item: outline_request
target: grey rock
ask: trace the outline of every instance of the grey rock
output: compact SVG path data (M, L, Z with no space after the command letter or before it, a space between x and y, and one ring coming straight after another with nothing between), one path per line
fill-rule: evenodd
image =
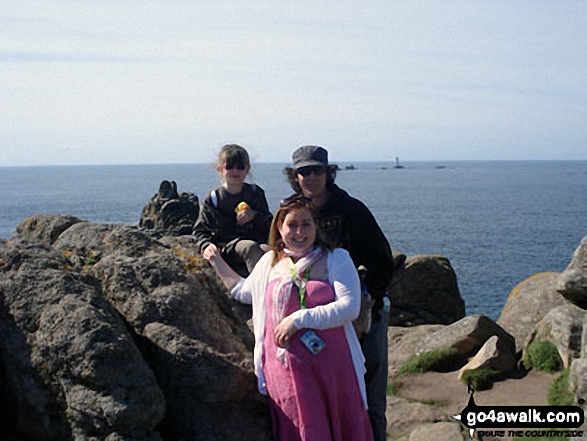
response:
M424 424L450 421L450 417L443 411L436 409L432 406L398 397L388 397L386 414L388 425L387 433L391 435L393 439L408 435L418 427Z
M388 329L388 358L389 374L391 378L394 377L401 366L414 354L417 347L420 342L431 334L445 327L445 325L423 325L421 326L408 327L390 326Z
M459 291L456 274L448 259L444 256L424 255L417 255L408 257L401 269L397 271L388 289L391 297L392 310L390 316L390 325L399 326L407 326L425 324L449 324L459 320L465 316L465 305ZM413 316L408 316L409 312Z
M509 348L512 353L515 353L515 342L513 337L502 328L486 316L480 315L468 316L431 334L422 340L416 347L416 354L437 350L453 348L457 350L458 355L465 357L471 356L481 349L487 340L494 335L500 338Z
M33 239L38 240L49 245L53 244L61 234L70 227L75 224L83 221L76 217L68 215L50 214L40 214L27 217L24 221L17 225L15 234L12 237L16 239Z
M177 236L190 234L199 214L199 201L197 196L192 193L185 192L180 195L177 191L177 187L175 181L161 181L159 190L146 204L142 211L139 226L147 230L152 230L160 236Z
M0 243L0 367L0 396L15 404L15 410L0 420L13 421L19 431L33 439L54 440L206 440L223 439L264 440L270 438L270 421L266 400L258 393L252 365L253 336L246 323L251 316L251 306L242 305L230 297L210 266L199 254L191 236L164 237L160 240L137 227L79 222L64 230L51 246L38 240L28 241L17 238Z
M62 251L75 264L79 262L71 257L78 255L83 263L91 260L93 264L99 262L103 256L114 254L126 256L130 258L143 255L149 252L157 251L162 245L148 235L141 231L136 227L117 224L105 224L81 223L73 226L60 235L53 245L57 249ZM76 265L75 269L83 269Z
M577 405L584 409L587 409L587 359L583 358L572 360L569 375L569 391L575 395L575 405Z
M505 373L517 369L517 361L515 355L512 351L512 347L493 334L485 343L479 351L464 367L459 370L458 378L460 379L464 373L469 370L482 369L490 369L498 372Z
M573 360L581 356L582 346L581 342L584 331L584 323L587 318L587 311L571 304L567 304L551 309L538 324L527 340L524 347L524 351L527 351L529 345L534 341L547 341L553 343L557 348L559 354L563 362L564 368L568 368Z
M39 242L16 240L0 248L0 357L4 366L8 393L15 407L15 422L20 432L34 439L58 440L93 437L105 437L114 432L121 432L131 437L137 435L137 425L141 436L154 433L154 428L163 417L165 403L152 371L144 361L119 316L100 294L98 282L92 277L71 272L68 260L60 253Z
M175 440L216 440L235 439L235 434L239 434L238 439L246 441L269 440L270 428L268 414L263 400L256 390L256 381L253 373L252 360L244 360L237 354L223 354L199 340L190 338L177 329L160 323L153 323L146 326L145 335L149 342L147 350L148 358L156 368L157 377L167 399L168 412L162 429L166 437Z
M462 429L460 424L455 422L441 422L433 424L427 424L417 427L411 434L408 441L428 441L432 440L455 441L464 441L465 439L462 434Z
M582 239L579 246L573 254L571 262L563 272L558 282L557 291L563 295L568 300L584 309L587 309L587 236Z
M515 338L517 351L523 350L524 345L540 320L552 309L558 306L569 303L556 289L561 273L547 272L548 273L539 273L518 284L510 293L497 323Z

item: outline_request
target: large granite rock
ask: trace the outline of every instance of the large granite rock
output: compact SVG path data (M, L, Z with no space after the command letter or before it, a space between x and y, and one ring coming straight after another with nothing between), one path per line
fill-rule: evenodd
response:
M480 315L468 316L425 337L422 341L417 344L415 352L417 354L436 350L449 349L456 349L458 355L465 357L470 357L478 352L490 337L496 336L514 353L515 343L514 338L502 328L486 316Z
M121 318L101 294L98 281L92 277L70 271L70 263L62 254L42 243L16 239L0 246L0 357L4 370L4 397L12 403L9 418L21 433L33 439L53 440L101 438L114 435L127 440L153 440L160 439L154 428L164 417L165 401L154 374L142 357Z
M517 360L512 350L514 348L509 345L502 339L493 334L485 343L476 355L463 367L459 371L458 376L459 380L467 370L488 369L498 372L505 373L517 369Z
M452 324L465 316L465 304L459 292L456 274L448 259L444 256L424 255L408 256L404 266L397 271L388 289L391 296L391 303L390 326L411 326L427 324Z
M27 241L17 235L9 241L0 242L0 398L14 404L0 418L15 427L17 434L43 440L93 439L126 440L265 440L270 438L270 425L266 403L258 393L252 365L252 335L246 324L251 309L230 298L210 267L198 254L191 236L167 237L158 240L135 227L75 222L58 234L39 234L39 240ZM53 218L54 225L67 221Z
M408 327L390 326L388 329L388 375L390 380L394 377L403 364L408 361L411 356L415 354L416 349L419 343L433 333L445 327L445 325L423 325L419 326Z
M387 433L392 435L393 439L397 439L402 436L407 436L420 426L440 422L449 422L452 418L444 412L424 403L416 402L398 397L388 397L387 404L387 411L386 413L388 426Z
M560 273L550 272L543 272L535 275L518 284L510 293L497 323L515 338L516 344L516 351L520 351L540 320L554 307L569 303L557 290Z
M575 396L575 400L573 404L578 405L587 411L587 359L583 358L579 358L572 361L569 374L569 389Z
M582 348L582 337L584 334L584 323L587 318L587 312L575 305L569 304L556 307L549 311L541 321L537 325L535 329L530 335L524 345L524 351L526 351L529 345L534 341L547 341L553 343L557 348L559 354L563 362L564 368L569 368L572 361L581 356Z
M36 239L49 245L53 244L60 234L76 223L83 222L79 218L69 215L47 214L42 214L31 216L27 218L16 227L15 237L30 239Z
M199 214L199 199L195 194L186 192L179 194L177 190L177 186L175 182L165 180L161 182L159 190L145 205L142 211L139 226L162 236L166 235L173 236L186 235L191 234L193 226L197 219Z
M573 254L571 262L561 275L558 282L557 289L565 298L584 309L587 309L587 236L584 237L579 246Z

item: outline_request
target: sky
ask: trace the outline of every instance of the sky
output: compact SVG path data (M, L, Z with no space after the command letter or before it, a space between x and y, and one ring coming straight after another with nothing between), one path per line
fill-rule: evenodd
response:
M587 1L368 0L278 1L249 0L145 1L59 1L1 0L0 5L0 166L177 163L213 162L220 147L228 142L242 144L258 162L289 162L293 151L302 144L318 144L327 148L333 161L393 161L397 155L404 161L453 160L587 160Z

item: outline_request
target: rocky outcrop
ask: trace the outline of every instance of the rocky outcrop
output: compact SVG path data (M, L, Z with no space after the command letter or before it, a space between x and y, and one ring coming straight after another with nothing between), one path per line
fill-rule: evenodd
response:
M489 369L501 373L506 373L516 369L517 365L517 361L511 346L506 343L504 339L500 339L497 335L492 335L484 344L474 357L463 367L459 371L458 376L459 380L465 372L469 370L482 369Z
M14 405L9 411L19 431L33 439L60 440L74 438L84 439L92 437L103 438L116 435L124 439L159 439L154 429L164 416L165 401L154 374L142 357L124 323L109 303L104 299L94 278L71 271L69 261L59 252L41 243L16 240L0 246L0 350L6 387L2 394Z
M569 303L557 290L560 273L550 272L544 272L535 275L518 284L509 295L501 314L497 322L502 328L515 337L516 343L516 351L522 350L526 341L540 320L552 309L563 304Z
M78 439L109 440L264 440L270 437L270 426L265 402L257 391L252 365L252 335L246 324L251 309L231 299L206 262L200 258L190 237L166 237L158 240L135 227L100 224L56 218L32 218L18 230L31 239L23 239L18 231L10 241L0 242L0 401L11 404L0 417L0 423L31 439L56 440Z
M450 421L450 416L439 410L426 404L412 401L397 397L389 397L387 407L388 433L392 435L394 440L401 436L408 436L415 430L422 425L436 423L441 421L446 422Z
M587 309L587 237L585 237L574 253L571 262L562 274L558 281L557 290L565 298L584 309Z
M445 327L427 336L416 346L415 351L416 354L438 350L447 349L456 349L458 354L463 357L468 357L476 354L490 337L497 336L514 354L515 343L514 338L490 319L485 316L479 315L468 316L453 324Z
M587 410L587 358L579 358L572 361L569 375L570 387L571 390L575 391L575 404L580 406L585 410Z
M420 426L413 431L409 437L409 441L419 441L442 440L461 441L466 439L463 435L461 426L459 423L451 422L441 422L434 424L428 424Z
M417 255L408 257L403 266L396 273L388 289L391 297L392 310L390 317L390 326L413 326L425 324L451 324L465 317L465 304L459 292L456 274L448 259L443 256Z
M574 395L574 403L587 411L587 312L583 303L584 282L587 278L587 268L585 264L585 253L587 238L585 238L573 255L572 261L564 273L540 273L520 283L511 293L497 323L481 316L471 316L449 326L419 326L408 328L390 327L388 334L389 342L390 381L394 381L397 396L391 398L395 408L388 411L388 417L393 423L389 430L394 439L405 441L416 439L422 434L428 439L440 436L433 434L441 430L452 430L443 423L430 420L431 412L435 414L432 418L442 421L442 416L454 414L440 406L424 409L417 402L413 402L413 387L407 387L405 399L402 394L402 383L410 383L396 375L401 365L413 355L438 349L456 348L460 353L472 357L460 371L434 375L458 375L467 370L488 367L519 379L532 375L523 370L517 372L517 362L522 352L533 340L550 341L556 346L565 367L570 367L570 381L569 392ZM405 410L400 416L392 415L397 408ZM508 382L508 375L500 377L500 381ZM425 380L420 389L431 386ZM546 388L543 399L546 403ZM418 410L422 410L422 415L418 416ZM462 439L455 434L455 439Z
M186 192L179 194L177 188L175 181L171 181L163 180L160 185L159 191L147 202L142 211L139 226L161 236L177 236L190 234L199 214L199 199L195 194Z
M60 234L76 223L83 222L79 218L68 215L46 214L35 215L27 218L16 227L15 237L27 239L35 239L49 245L53 244Z
M399 369L411 356L415 354L416 349L419 343L433 333L444 328L444 325L422 325L420 326L409 327L391 326L388 329L388 366L390 380L393 378Z
M525 343L524 348L524 352L533 341L547 341L553 343L556 347L563 362L564 368L568 368L573 360L581 356L583 328L584 322L587 317L587 312L575 305L570 304L557 307L552 309L546 315L538 324Z

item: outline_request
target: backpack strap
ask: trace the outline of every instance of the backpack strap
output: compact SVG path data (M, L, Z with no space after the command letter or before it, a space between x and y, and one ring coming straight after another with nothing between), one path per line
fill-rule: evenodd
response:
M212 203L215 208L218 208L218 198L217 194L215 190L212 190L210 195Z

